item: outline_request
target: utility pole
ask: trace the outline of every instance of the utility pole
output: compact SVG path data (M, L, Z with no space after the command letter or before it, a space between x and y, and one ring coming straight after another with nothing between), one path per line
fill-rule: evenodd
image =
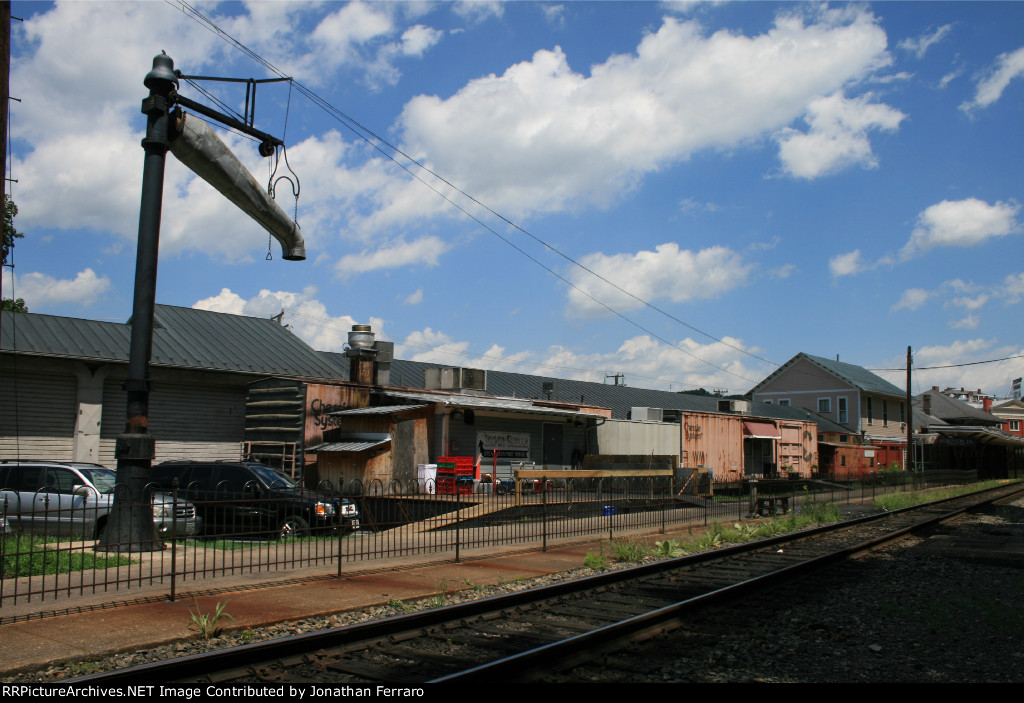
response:
M911 386L912 354L911 346L908 346L907 350L906 373L906 398L907 412L906 419L907 455L904 469L910 471L915 471L915 462L913 448L913 416Z
M11 8L9 0L1 0L0 5L0 64L0 78L2 94L0 98L0 153L4 161L4 171L3 176L6 180L6 154L9 90L10 42L10 32ZM6 181L3 190L6 194Z

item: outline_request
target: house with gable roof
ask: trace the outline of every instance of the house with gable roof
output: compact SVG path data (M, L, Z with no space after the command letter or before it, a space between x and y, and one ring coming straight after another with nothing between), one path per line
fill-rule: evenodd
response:
M838 441L845 442L862 437L865 443L887 443L898 442L905 437L906 425L905 391L860 366L804 353L799 353L749 391L753 401L777 405L799 407L831 420L849 431L849 437L838 437Z
M1024 402L1019 399L1011 399L1006 401L992 406L991 413L1001 421L1003 430L1010 434L1024 438Z

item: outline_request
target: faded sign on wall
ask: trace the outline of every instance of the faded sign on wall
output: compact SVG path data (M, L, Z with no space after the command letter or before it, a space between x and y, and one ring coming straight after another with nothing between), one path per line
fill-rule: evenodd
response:
M526 433L518 433L495 431L477 431L477 450L483 457L492 458L496 449L499 459L529 459L530 449L530 436Z

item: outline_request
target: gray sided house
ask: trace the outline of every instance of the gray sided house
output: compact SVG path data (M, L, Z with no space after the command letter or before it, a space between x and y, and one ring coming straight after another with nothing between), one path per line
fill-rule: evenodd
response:
M749 394L754 401L801 408L817 414L845 428L852 436L863 436L866 442L897 442L906 435L906 406L904 390L857 365L801 353L791 359L753 388Z
M3 312L0 318L0 456L93 462L113 467L115 437L124 431L126 402L121 385L127 374L131 322L115 323L36 314ZM254 381L271 375L310 379L337 379L339 369L275 321L157 304L151 366L150 430L156 441L156 459L239 459L244 429L247 388Z

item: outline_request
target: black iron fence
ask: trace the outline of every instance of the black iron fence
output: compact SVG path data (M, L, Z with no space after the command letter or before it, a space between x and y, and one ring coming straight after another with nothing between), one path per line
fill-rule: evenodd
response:
M166 503L152 503L154 533L166 548L157 552L96 551L98 533L104 529L106 515L86 502L62 500L58 491L47 488L27 494L5 489L0 496L0 569L0 607L30 601L63 599L80 594L124 592L140 586L158 586L171 598L198 580L264 572L285 573L300 567L323 566L341 575L352 562L420 554L439 554L459 561L464 550L511 544L533 544L544 550L550 540L592 535L610 538L631 531L657 531L801 509L806 501L831 501L841 504L868 503L881 494L977 480L974 472L881 473L805 478L705 482L713 488L696 493L687 482L668 478L547 479L497 483L464 482L442 487L453 492L441 493L433 482L399 482L344 485L340 491L325 483L312 492L303 490L304 501L285 501L279 493L269 499L249 485L232 494L225 490L200 499L189 489L171 491Z

